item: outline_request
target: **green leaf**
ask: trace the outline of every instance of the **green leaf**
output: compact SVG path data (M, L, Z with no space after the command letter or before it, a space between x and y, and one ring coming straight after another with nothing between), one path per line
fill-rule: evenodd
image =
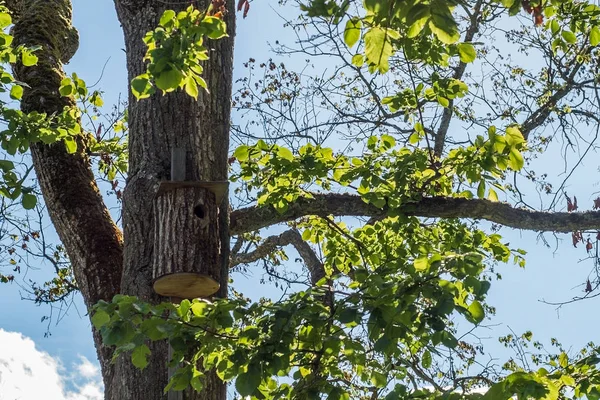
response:
M442 107L447 108L449 107L449 100L445 97L441 96L437 96L437 101Z
M239 375L236 380L235 385L236 389L240 395L245 396L251 396L261 383L261 377L260 366L255 364L249 364L246 372Z
M96 329L100 329L110 321L110 317L108 313L103 310L99 310L94 313L94 314L91 319L92 324L93 324Z
M429 5L421 4L417 4L409 10L407 17L407 25L409 25L409 28L407 32L407 38L413 38L417 36L422 32L426 25L429 20L431 14Z
M13 85L10 91L10 97L15 100L19 100L22 98L23 92L23 87L19 85Z
M475 300L469 305L468 310L468 311L472 318L475 323L478 324L484 319L485 315L485 314L484 310L480 302Z
M190 384L193 389L197 392L201 392L204 388L203 375L197 372L196 370L196 372L190 381Z
M171 10L166 10L161 17L159 23L161 24L159 25L165 26L171 21L175 18L176 14L175 11Z
M351 324L355 326L358 319L358 309L355 307L346 307L340 314L338 320L343 324Z
M495 202L499 202L497 192L492 188L490 188L489 191L488 196L488 200Z
M449 348L455 348L458 344L458 340L451 333L447 332L443 332L442 335L442 344Z
M459 43L457 46L458 51L461 62L465 63L469 63L474 61L476 58L476 53L475 49L473 45L469 43Z
M432 358L431 353L427 350L426 350L423 355L422 359L421 360L421 364L423 368L428 369L431 367L432 362Z
M571 44L576 43L577 39L576 35L572 32L567 30L563 30L561 34L565 41Z
M277 155L280 159L281 158L285 159L289 161L293 161L294 160L294 156L292 152L288 149L284 147L279 147L277 151Z
M567 367L569 363L567 354L565 352L561 352L561 353L559 356L559 364L562 368L566 368Z
M68 136L64 138L64 142L68 153L71 154L75 153L77 150L77 143L72 136Z
M152 84L150 83L148 75L144 74L139 76L135 78L131 81L131 85L132 93L138 100L149 97L151 94Z
M234 156L239 162L247 161L249 157L249 146L245 145L242 145L237 148L234 152Z
M202 21L202 25L208 30L207 36L212 39L219 39L223 37L227 36L226 25L224 21L216 17L208 16Z
M180 70L174 69L170 69L164 71L160 73L156 79L155 83L158 88L166 92L172 91L178 88L181 83L183 79L183 75Z
M355 17L347 21L344 32L344 41L349 48L353 47L357 43L360 38L362 23L360 19Z
M195 301L191 306L192 313L196 316L201 316L206 315L208 310L209 310L209 304L203 301Z
M429 23L429 27L431 30L442 43L447 44L452 44L456 42L460 39L460 34L457 25L447 8L441 12L432 12L432 17Z
M508 164L511 169L515 171L518 171L522 169L524 165L524 159L520 151L513 147L510 149L509 160L509 164Z
M597 26L593 26L590 32L590 45L593 46L597 46L599 43L600 45L600 28Z
M10 15L7 13L0 13L0 29L3 29L7 27L12 23L12 19Z
M148 364L147 357L151 354L150 350L147 345L143 344L134 349L132 352L131 357L133 365L142 371Z
M525 142L525 140L520 130L515 126L511 126L506 129L506 133L505 137L508 145L512 147L520 144Z
M74 86L69 83L70 84L65 85L61 85L59 88L59 92L61 95L62 96L70 96L74 91Z
M389 65L388 61L393 52L393 47L391 43L393 36L397 35L397 32L386 30L378 27L370 28L365 35L365 53L368 63L374 66L380 73L386 73L389 69Z
M22 206L27 210L35 208L37 202L37 198L35 195L27 193L22 194Z
M36 65L38 61L38 57L30 52L31 51L23 51L22 54L22 62L24 66L31 66Z
M364 56L361 54L357 54L353 56L351 60L352 65L356 66L357 67L362 67L362 66L364 63Z
M416 259L414 262L414 266L417 271L425 271L428 269L429 265L429 261L427 257L423 257Z
M195 80L191 76L186 79L185 90L187 94L195 99L197 99L199 93L197 85Z

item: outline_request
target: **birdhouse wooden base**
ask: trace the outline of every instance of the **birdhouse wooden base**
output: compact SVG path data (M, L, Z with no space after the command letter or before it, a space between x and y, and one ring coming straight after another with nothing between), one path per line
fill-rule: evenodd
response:
M153 268L154 290L158 295L187 299L211 296L218 291L221 274L221 251L218 224L218 207L215 193L208 188L195 186L173 186L169 190L159 193L154 202L154 218L155 224L154 235Z
M154 291L161 296L185 299L204 298L212 295L218 291L220 284L212 278L208 276L195 273L190 273L180 272L167 275L163 275L155 280L153 286Z

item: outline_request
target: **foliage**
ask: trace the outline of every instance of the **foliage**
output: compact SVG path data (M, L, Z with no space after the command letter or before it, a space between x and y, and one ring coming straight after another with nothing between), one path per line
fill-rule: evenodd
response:
M217 39L227 36L225 23L217 16L208 15L211 9L203 13L191 6L184 11L177 13L172 10L167 10L160 18L159 27L145 36L144 41L148 47L145 59L149 61L146 72L135 78L131 83L132 92L139 99L148 97L154 93L157 88L166 93L182 88L192 97L197 98L199 93L198 86L207 89L206 83L201 76L203 69L201 61L208 59L208 50L204 43L206 39Z
M474 91L460 72L464 65L477 62L487 53L462 26L460 16L476 26L501 7L512 16L525 11L544 37L551 40L551 53L573 60L575 73L593 63L593 51L600 44L599 7L579 1L315 0L301 6L308 19L320 19L331 27L340 27L340 38L352 55L349 65L364 80L367 73L375 79L392 75L396 56L422 67L428 75L424 83L399 84L381 99L369 93L382 114L404 117L406 141L389 134L368 134L364 153L338 152L334 148L312 143L293 149L261 140L239 146L234 152L232 180L257 198L258 207L273 207L283 214L299 199L312 198L315 192L355 192L364 202L382 210L381 217L362 222L335 219L328 215L309 216L289 224L300 231L303 240L321 250L317 284L300 289L279 301L263 299L253 302L236 293L229 298L154 305L122 295L94 307L92 321L107 346L115 346L115 358L127 353L137 368L148 366L149 342L167 340L174 351L170 364L176 371L164 391L191 388L201 392L205 371L215 370L222 380L235 383L238 394L251 399L600 399L599 354L593 343L574 357L558 346L558 354L545 353L530 333L500 339L509 348L532 346L538 352L529 355L536 369L524 367L511 359L500 373L476 369L478 349L459 333L480 326L495 312L493 306L485 302L498 263L513 262L524 267L524 251L510 248L498 233L487 233L465 220L425 219L405 215L411 204L428 197L486 198L498 202L498 192L514 189L507 183L507 175L523 171L529 151L538 147L527 141L531 128L517 118L498 118L498 123L480 123L488 135L477 135L467 144L444 149L444 135L435 135L426 126L425 105L462 117L454 104ZM159 26L143 39L147 46L147 70L131 82L131 90L139 100L155 94L157 88L165 95L180 88L196 100L205 86L202 63L210 55L205 41L227 36L220 9L167 11L160 18ZM26 152L32 144L62 142L70 153L83 150L100 157L99 170L114 185L116 176L127 172L127 136L102 139L102 125L95 134L84 134L80 121L88 105L95 109L103 105L100 91L91 91L76 74L63 80L58 92L75 99L82 107L68 107L60 115L26 114L9 107L9 103L0 102L0 116L8 122L0 138L3 149L10 155ZM13 200L20 197L25 209L37 206L31 188L22 186L27 176L17 176L12 160L0 160L0 194ZM57 280L38 290L37 298L59 298L75 288L69 267L59 263L62 249L56 251ZM563 76L564 85L550 79L537 84L531 79L523 85L542 85L541 114L556 110L559 96L574 79ZM11 48L11 35L0 33L0 59L5 64L21 61L24 65L35 65L35 49ZM0 92L6 92L14 101L23 97L24 87L2 68L0 71ZM4 30L11 24L10 15L0 12L0 25ZM111 127L115 131L125 131L126 114ZM443 374L442 364L452 363L452 374ZM442 151L429 141L442 137ZM479 8L474 18L469 7Z
M152 305L124 295L96 305L92 319L107 345L116 347L115 357L128 352L134 365L142 369L148 365L148 341L167 340L175 351L169 365L178 367L165 391L191 388L202 391L204 371L214 369L223 381L234 381L238 394L254 399L326 398L331 399L508 399L515 395L521 399L600 398L599 350L592 344L573 359L560 347L560 354L536 353L530 356L537 368L527 370L511 360L504 366L505 374L465 374L475 363L477 350L457 334L464 324L480 325L495 309L485 301L496 263L512 261L524 266L524 251L507 247L499 234L490 234L458 220L425 220L404 215L412 203L426 197L478 197L498 201L497 191L511 189L505 183L506 174L523 170L527 148L523 127L516 123L486 126L487 137L477 136L470 145L451 148L444 154L434 151L422 114L411 120L429 102L446 109L472 89L458 75L449 77L433 71L427 85L421 83L380 99L389 112L403 114L413 123L406 142L400 145L390 134L369 136L364 154L352 156L321 145L304 144L295 151L263 140L236 148L233 159L240 165L231 178L257 197L258 206L273 207L283 213L299 198L311 198L314 191L355 191L366 202L386 211L384 216L358 227L325 215L306 217L291 225L302 232L302 239L321 249L323 276L316 285L297 291L280 301L264 299L254 303L238 294L228 299L182 301L179 305L167 303ZM460 42L461 32L456 10L466 5L461 1L419 1L367 0L354 16L348 13L353 3L317 0L301 6L309 18L323 18L332 25L344 24L341 34L348 49L357 48L350 64L359 72L366 64L369 74L388 74L391 58L401 52L408 60L440 68L477 62L478 52L471 40ZM158 28L147 35L149 71L132 82L133 93L141 99L154 93L154 85L166 93L182 87L195 98L202 68L195 61L207 58L202 36L217 38L226 34L223 22L190 8L178 14L166 11ZM552 52L569 54L575 42L594 47L600 43L599 7L577 1L528 1L504 0L499 2L512 16L523 10L533 16L533 22L552 36ZM540 352L543 347L528 334L500 339L509 347L531 345ZM453 376L427 374L448 359L460 365ZM485 395L473 390L485 386Z

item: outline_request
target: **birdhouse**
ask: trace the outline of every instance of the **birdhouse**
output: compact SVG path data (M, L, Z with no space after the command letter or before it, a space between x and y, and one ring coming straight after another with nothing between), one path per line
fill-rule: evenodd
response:
M172 158L171 181L161 182L154 204L153 290L162 296L184 299L208 297L217 292L219 288L222 261L218 217L218 211L221 200L227 194L228 182L192 182L178 179L185 179L185 152L175 148Z

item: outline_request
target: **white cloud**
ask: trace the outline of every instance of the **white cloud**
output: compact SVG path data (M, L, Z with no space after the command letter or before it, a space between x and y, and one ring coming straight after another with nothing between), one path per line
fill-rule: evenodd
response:
M17 332L8 332L0 329L0 400L27 400L34 399L57 400L103 400L103 388L99 368L94 364L84 357L80 356L78 363L74 363L69 369L63 366L60 360L54 358L47 353L37 350L33 341Z

